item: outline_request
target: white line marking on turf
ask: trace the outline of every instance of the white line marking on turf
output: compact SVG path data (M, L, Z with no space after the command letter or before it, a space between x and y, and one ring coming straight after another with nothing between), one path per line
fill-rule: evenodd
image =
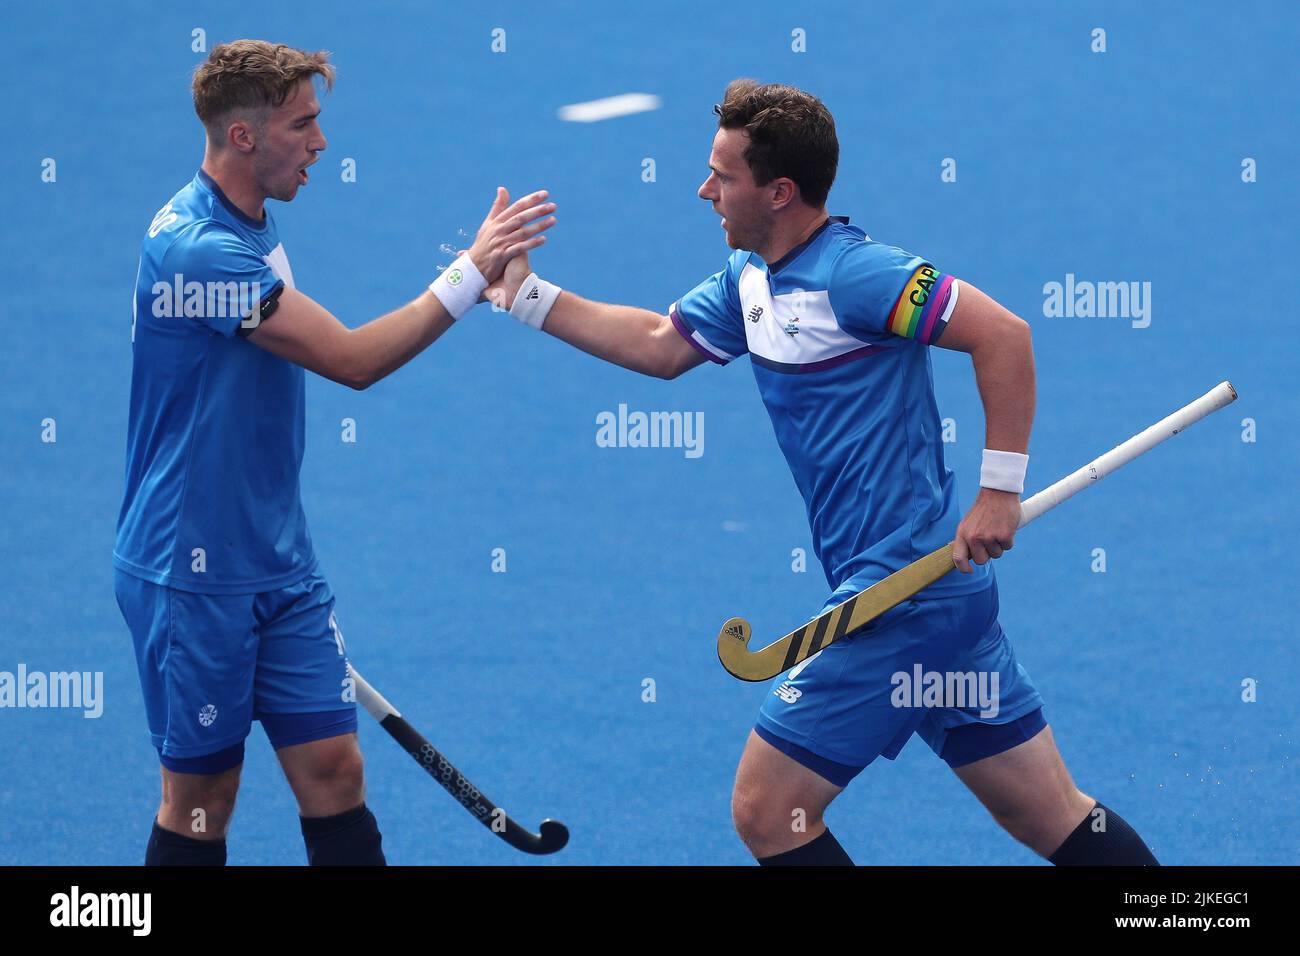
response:
M657 95L642 93L627 93L585 102L566 105L559 108L558 115L560 119L575 122L594 122L657 109L661 106L661 99Z

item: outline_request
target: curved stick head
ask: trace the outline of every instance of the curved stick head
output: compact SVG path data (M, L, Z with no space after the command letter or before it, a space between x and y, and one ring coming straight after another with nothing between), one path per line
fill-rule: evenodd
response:
M566 846L569 839L569 831L563 823L552 819L546 819L539 825L540 837L533 852L540 855L554 853Z
M540 835L534 834L507 817L505 829L497 834L507 843L520 851L536 855L544 855L557 852L568 843L569 833L566 826L558 821L550 819L543 820L539 827Z
M751 624L742 618L734 617L727 621L719 633L717 645L718 657L725 669L737 678L751 682L769 679L782 669L781 664L786 654L788 638L756 651L750 651L749 644L752 634Z
M718 640L720 656L725 643L728 648L734 649L738 643L741 649L747 649L752 633L750 624L744 618L734 617L725 622L719 633Z

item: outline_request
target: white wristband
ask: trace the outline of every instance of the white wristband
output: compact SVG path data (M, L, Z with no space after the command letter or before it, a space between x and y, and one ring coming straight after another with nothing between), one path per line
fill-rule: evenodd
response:
M531 273L522 284L517 292L509 310L510 314L525 324L540 330L557 298L562 290L557 286L539 278L535 273Z
M467 252L459 256L451 265L430 284L428 288L438 299L452 318L457 320L472 308L479 300L488 284L471 259Z
M1028 455L1005 451L984 449L980 483L981 487L1019 494L1023 493L1025 475L1027 470Z

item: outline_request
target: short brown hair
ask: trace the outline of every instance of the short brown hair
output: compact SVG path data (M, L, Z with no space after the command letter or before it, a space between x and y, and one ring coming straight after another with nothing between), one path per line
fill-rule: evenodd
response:
M714 106L721 128L746 130L750 139L744 157L758 185L764 185L778 177L787 177L798 185L802 201L815 209L824 205L837 171L839 149L833 117L819 98L793 87L777 84L762 85L751 79L736 79L727 86L722 103Z
M213 139L220 139L222 121L235 110L277 107L283 104L303 78L319 75L324 79L327 89L332 89L335 73L327 51L307 52L281 44L273 44L266 41L245 39L217 45L211 51L207 60L197 68L193 76L192 89L195 112Z

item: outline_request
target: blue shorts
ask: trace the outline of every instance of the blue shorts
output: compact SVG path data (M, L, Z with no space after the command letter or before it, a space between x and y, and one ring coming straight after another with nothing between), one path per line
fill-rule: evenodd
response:
M151 738L165 768L184 773L219 773L242 762L244 741L254 719L260 720L275 749L356 731L355 693L348 674L345 647L333 613L335 598L325 579L315 571L293 585L264 593L237 595L195 593L154 584L118 570L115 576L116 599L132 635Z
M1005 751L1034 736L1044 727L1041 698L998 622L998 592L995 578L987 589L975 593L934 600L908 600L775 679L758 715L755 731L760 737L835 784L843 786L878 756L893 760L915 732L953 768ZM830 596L823 611L852 596L846 590Z

